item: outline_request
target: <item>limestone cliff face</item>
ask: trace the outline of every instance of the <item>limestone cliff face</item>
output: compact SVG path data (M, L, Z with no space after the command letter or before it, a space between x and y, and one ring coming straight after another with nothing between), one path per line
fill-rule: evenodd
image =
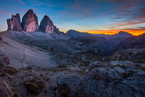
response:
M33 32L38 30L38 24L39 26L38 21L38 19L36 15L31 8L30 10L28 10L26 14L23 16L22 21L22 29L26 32Z
M54 24L53 23L47 15L45 15L40 24L39 29L40 30L43 32L48 33L53 33L54 31Z
M59 29L59 27L58 29L55 25L54 27L54 31L55 33L59 33L60 32Z
M58 28L54 25L51 19L46 15L44 17L40 23L40 27L38 23L38 18L36 14L34 13L32 9L29 9L23 17L22 19L22 23L21 24L20 16L21 15L17 14L14 16L13 14L11 19L7 19L8 29L9 30L20 31L24 30L22 31L29 32L33 32L38 31L38 30L43 32L46 33L55 33L53 32L58 33L60 32Z
M20 15L17 13L16 15L12 15L12 18L11 19L7 19L8 29L8 30L21 31L22 31L21 25L20 22Z

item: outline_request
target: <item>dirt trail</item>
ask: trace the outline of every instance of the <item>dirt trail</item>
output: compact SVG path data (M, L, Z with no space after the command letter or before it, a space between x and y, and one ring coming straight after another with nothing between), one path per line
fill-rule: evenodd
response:
M22 52L24 52L21 63L21 68L24 68L23 64L25 63L26 59L26 51L27 47L23 49L25 50Z

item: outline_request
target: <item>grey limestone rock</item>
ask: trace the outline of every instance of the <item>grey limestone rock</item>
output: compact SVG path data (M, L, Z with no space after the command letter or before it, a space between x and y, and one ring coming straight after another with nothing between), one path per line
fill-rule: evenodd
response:
M8 30L21 31L22 31L21 25L20 22L20 15L17 13L16 15L12 15L12 18L11 19L7 19L8 29Z
M25 15L23 16L22 21L22 27L25 32L33 32L38 30L38 24L39 26L38 21L38 19L36 15L33 11L32 9L29 9Z

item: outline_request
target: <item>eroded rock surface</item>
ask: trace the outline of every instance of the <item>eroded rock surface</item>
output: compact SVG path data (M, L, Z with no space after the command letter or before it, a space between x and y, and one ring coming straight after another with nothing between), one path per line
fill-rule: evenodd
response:
M58 89L59 97L77 97L78 92L81 84L81 81L79 77L75 76L63 77L65 76L61 76L57 78L57 83Z
M101 65L103 66L97 65L92 68L91 66L91 68L92 70L87 74L83 81L83 83L80 89L78 97L144 97L145 95L145 88L144 90L145 82L145 75L144 66L135 63L123 61L113 61L106 65ZM140 68L141 66L143 67L141 68ZM98 63L97 61L96 64Z

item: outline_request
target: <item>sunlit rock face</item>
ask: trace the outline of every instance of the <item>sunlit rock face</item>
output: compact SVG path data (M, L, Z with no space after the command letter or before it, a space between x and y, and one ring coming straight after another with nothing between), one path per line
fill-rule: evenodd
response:
M39 29L40 30L43 32L48 33L53 33L54 31L54 24L53 23L47 15L45 15L40 24Z
M30 10L28 10L26 14L23 16L22 21L22 29L26 32L33 32L38 30L38 24L39 26L38 21L38 19L36 15L31 8Z
M8 30L21 31L22 31L21 25L20 22L20 15L17 13L16 15L12 15L12 18L11 19L7 19L8 29Z

